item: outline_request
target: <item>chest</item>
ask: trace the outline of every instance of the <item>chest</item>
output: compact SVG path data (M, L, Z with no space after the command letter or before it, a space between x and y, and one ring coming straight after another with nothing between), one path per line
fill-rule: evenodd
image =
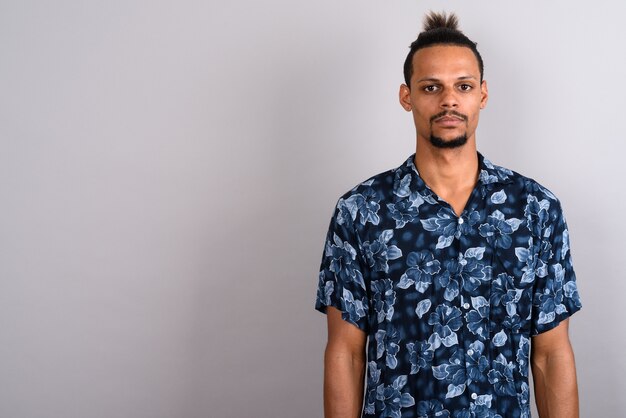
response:
M366 268L365 278L374 307L393 305L396 310L432 320L431 307L446 305L465 318L473 317L481 327L481 337L488 338L488 329L501 329L500 323L516 318L509 326L515 330L527 327L532 305L532 289L535 277L549 253L541 253L541 240L522 200L500 198L502 191L494 190L487 193L476 192L450 203L440 198L414 195L380 206L378 223L362 225L360 230L362 263ZM516 312L507 312L503 304L495 304L503 307L490 309L488 305L503 298L515 300ZM426 324L417 322L408 326L411 334L419 335L428 331ZM453 204L462 205L463 209L455 210ZM382 308L378 312L390 312Z
M539 237L534 236L531 220L525 212L523 205L496 205L489 199L467 196L464 201L460 200L449 202L442 200L407 203L397 202L381 209L379 224L362 227L362 253L372 281L383 276L398 282L417 275L420 279L427 280L429 276L454 276L464 272L481 278L504 272L520 280L528 270L534 268L539 250ZM455 209L453 205L462 205L464 209Z
M441 199L449 204L453 211L456 216L460 216L462 213L469 199L472 194L474 187L469 187L453 192L447 192L437 189L432 189Z

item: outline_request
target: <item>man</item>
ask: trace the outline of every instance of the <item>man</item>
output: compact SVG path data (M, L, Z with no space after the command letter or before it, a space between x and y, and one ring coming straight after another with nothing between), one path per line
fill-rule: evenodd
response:
M568 317L581 308L570 251L567 225L559 200L550 191L532 179L492 163L476 150L476 130L480 110L487 104L488 92L483 76L483 63L474 43L458 30L455 15L430 14L417 40L413 42L404 66L405 82L400 88L400 104L412 113L416 131L416 152L399 167L379 174L357 185L339 199L327 233L315 308L328 316L328 341L325 353L324 401L326 418L383 417L530 417L528 367L532 366L536 401L541 417L578 417L578 398L574 358L568 335Z

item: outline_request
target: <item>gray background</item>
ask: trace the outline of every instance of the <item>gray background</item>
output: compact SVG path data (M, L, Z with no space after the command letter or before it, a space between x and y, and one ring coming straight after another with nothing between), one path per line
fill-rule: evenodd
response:
M625 417L626 368L623 296L626 291L623 248L625 202L623 190L624 166L625 31L621 3L554 1L422 1L324 0L301 2L287 1L111 1L0 1L0 418L133 417L305 418L322 416L322 359L326 336L325 317L312 309L326 228L338 196L366 177L400 164L414 149L413 119L396 103L402 62L428 8L456 10L463 30L477 42L485 60L491 100L481 116L477 147L490 159L540 181L563 201L584 310L572 317L571 336L575 348L583 417Z

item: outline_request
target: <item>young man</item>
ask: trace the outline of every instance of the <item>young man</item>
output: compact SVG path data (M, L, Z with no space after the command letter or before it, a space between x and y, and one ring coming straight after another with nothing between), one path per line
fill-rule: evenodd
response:
M322 261L315 309L328 314L328 341L325 353L324 405L326 418L383 417L530 417L528 369L532 365L536 400L541 417L578 417L578 398L574 358L568 335L568 317L581 308L569 245L567 224L559 200L550 191L532 179L492 163L476 150L476 130L479 114L489 99L482 61L474 43L459 31L455 15L429 14L424 30L412 44L404 66L405 82L399 92L401 106L412 113L416 129L416 152L397 168L378 174L357 185L338 200L328 231Z

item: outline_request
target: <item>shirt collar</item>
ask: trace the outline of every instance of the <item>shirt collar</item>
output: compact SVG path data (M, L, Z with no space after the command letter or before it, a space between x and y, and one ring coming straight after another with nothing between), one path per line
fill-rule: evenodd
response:
M396 180L394 187L396 191L400 188L406 188L410 180L410 187L412 191L416 191L423 195L434 194L434 193L421 177L415 165L415 152L405 160L405 162L397 169ZM495 165L489 160L477 151L479 171L478 183L482 186L489 186L497 183L502 184L508 184L513 182L512 176L513 172L503 167Z

